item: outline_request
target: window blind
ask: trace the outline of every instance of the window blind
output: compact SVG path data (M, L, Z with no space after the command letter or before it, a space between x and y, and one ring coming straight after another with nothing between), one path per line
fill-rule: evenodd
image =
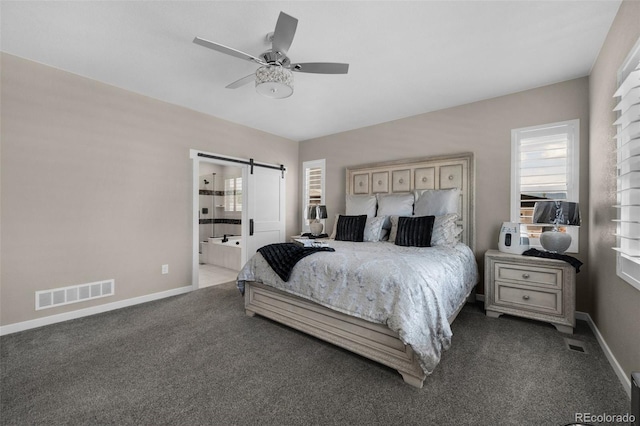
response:
M306 196L305 205L307 206L320 205L322 202L322 177L323 169L320 167L310 167L305 169L305 180ZM309 209L305 209L306 212Z
M567 133L563 126L560 128L550 129L532 137L522 139L520 146L520 188L521 194L549 198L547 194L556 195L560 198L567 198L567 158L568 152Z
M224 203L225 207L225 211L231 211L229 212L238 211L242 211L242 178L240 177L238 178L229 178L225 179Z
M324 205L325 197L325 191L326 159L319 159L302 162L302 179L303 183L302 194L302 210L301 214L302 222L302 232L309 232L309 225L310 221L308 216L309 206Z
M235 179L235 211L239 211L238 212L242 211L242 179L243 178L239 177Z
M618 219L614 220L616 224L617 247L613 247L626 260L640 265L640 61L636 58L627 69L622 71L621 81L614 95L619 101L614 110L618 112L618 119L613 123L617 128L616 140L617 146L617 197Z
M234 196L233 192L234 188L234 178L228 178L223 182L225 182L224 201L225 208L223 209L226 211L234 211Z

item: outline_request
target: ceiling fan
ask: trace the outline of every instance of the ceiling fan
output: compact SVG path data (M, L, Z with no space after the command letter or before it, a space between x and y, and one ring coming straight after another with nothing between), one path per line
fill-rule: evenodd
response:
M254 56L221 44L206 40L196 36L192 42L200 45L237 58L248 60L260 65L256 72L240 79L226 86L226 88L233 89L240 87L255 80L256 89L258 93L271 98L287 98L293 93L293 72L299 72L323 74L344 74L348 72L349 64L343 63L312 62L306 63L292 63L287 53L291 45L296 31L298 20L290 15L280 12L274 32L267 35L267 40L271 42L272 47L258 56Z

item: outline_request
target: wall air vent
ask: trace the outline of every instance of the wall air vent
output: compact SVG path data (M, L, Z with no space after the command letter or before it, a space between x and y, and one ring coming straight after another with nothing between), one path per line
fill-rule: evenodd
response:
M89 300L114 295L115 289L115 282L113 278L108 280L100 281L72 286L40 291L36 291L35 296L35 309L38 310L50 308Z

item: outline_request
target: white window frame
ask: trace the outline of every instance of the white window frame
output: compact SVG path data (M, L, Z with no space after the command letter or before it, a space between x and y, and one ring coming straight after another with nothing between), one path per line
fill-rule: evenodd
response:
M620 221L622 213L622 209L618 208L616 223L616 262L616 272L618 276L636 289L640 290L640 257L629 256L618 250L621 245L622 224ZM618 71L617 80L617 87L618 89L614 95L617 104L621 95L620 88L625 80L634 69L640 65L640 38L634 46ZM620 148L622 144L622 138L616 137L616 146L618 150L617 156L616 177L620 176L621 172L619 165L632 157L622 157L622 152ZM613 123L616 129L617 133L621 133L622 127L620 123L621 112L618 110L616 116L616 122ZM620 192L618 192L617 207L621 204ZM620 179L617 178L618 190L620 190ZM637 121L636 118L632 118L632 122Z
M580 172L579 174L580 123L579 119L564 121L523 128L513 129L511 133L511 205L510 218L511 222L520 223L521 198L520 189L520 145L522 139L529 138L536 133L541 133L548 129L555 127L566 126L568 130L567 161L567 201L579 203L579 194ZM579 227L567 227L566 232L570 234L573 239L567 253L579 253ZM530 238L530 247L541 249L539 238Z
M309 195L309 189L307 185L307 180L306 178L307 170L313 168L321 168L321 199L320 204L325 204L326 188L325 184L326 176L326 160L323 159L307 161L302 163L302 176L301 180L302 184L302 201L301 205L302 233L310 232L307 216Z

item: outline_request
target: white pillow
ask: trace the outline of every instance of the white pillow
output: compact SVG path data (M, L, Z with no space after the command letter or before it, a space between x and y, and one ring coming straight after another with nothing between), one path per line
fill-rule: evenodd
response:
M457 226L456 222L457 218L457 214L453 213L435 217L432 233L431 244L432 247L441 246L447 246L451 247L456 245L459 241L459 236L462 232L462 229ZM398 225L398 216L393 216L390 218L391 228L388 241L394 244L397 233Z
M346 215L367 215L367 217L376 217L376 197L373 195L346 195Z
M367 218L365 226L364 233L363 241L368 242L376 242L380 241L383 237L383 226L386 220L386 216L379 216L371 218Z
M458 212L459 197L460 193L459 189L455 188L456 189L438 190L434 190L416 191L416 198L414 210L414 216L426 216L428 215L439 216Z
M377 194L378 205L377 216L411 216L413 212L414 197L414 193L404 193L400 194ZM383 226L383 227L388 229L392 226L388 218Z
M394 215L389 217L389 219L391 226L389 234L388 239L389 242L394 243L396 238L398 226L398 220L399 216Z
M458 227L456 223L458 216L454 213L440 216L436 216L432 232L431 245L432 247L441 246L447 246L451 247L456 245L459 241L459 236L462 232L462 228Z
M332 231L332 233L329 238L331 239L335 239L336 232L337 228L337 225L340 214L336 214L335 217L334 225Z

